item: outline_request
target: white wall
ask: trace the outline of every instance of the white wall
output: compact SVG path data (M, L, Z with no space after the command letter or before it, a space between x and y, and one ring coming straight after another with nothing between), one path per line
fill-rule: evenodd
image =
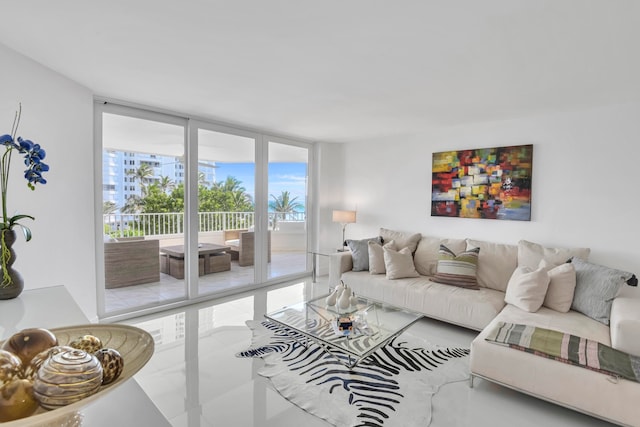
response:
M30 191L21 175L23 168L22 160L18 155L12 158L12 173L8 195L9 216L16 212L35 216L35 221L23 220L33 233L33 239L27 244L20 234L15 248L18 257L14 267L23 275L26 290L57 285L65 285L90 320L96 319L96 294L93 191L93 98L89 90L40 65L0 44L0 61L3 65L0 83L0 134L9 133L18 103L22 103L23 113L18 134L41 145L47 152L46 162L52 170L45 175L48 183ZM64 307L52 307L52 310L64 310Z
M522 238L549 246L591 247L591 261L640 274L640 247L637 242L640 235L640 199L638 195L640 154L640 105L633 104L554 114L532 118L452 127L400 140L388 140L344 145L345 161L344 182L340 183L344 196L343 203L358 203L358 222L347 227L348 238L362 238L376 235L379 227L418 232L438 236L467 237L515 244ZM431 173L432 153L440 151L512 145L533 144L532 220L528 222L430 217Z

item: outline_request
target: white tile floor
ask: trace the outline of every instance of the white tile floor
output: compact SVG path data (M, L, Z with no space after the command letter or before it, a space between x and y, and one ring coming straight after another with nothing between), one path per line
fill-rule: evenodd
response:
M262 365L262 359L236 359L235 353L248 347L252 334L245 324L246 320L263 318L263 313L324 293L327 289L326 282L313 283L307 280L300 281L135 319L126 322L147 330L156 338L156 352L149 362L135 378L174 427L198 427L221 426L246 427L328 426L325 422L305 412L282 398L257 371ZM493 384L476 378L473 390L466 382L444 386L433 400L433 427L475 426L512 427L566 426L570 427L609 426L610 424ZM411 327L410 332L422 335L436 344L468 346L477 333L472 331L429 319L423 319Z

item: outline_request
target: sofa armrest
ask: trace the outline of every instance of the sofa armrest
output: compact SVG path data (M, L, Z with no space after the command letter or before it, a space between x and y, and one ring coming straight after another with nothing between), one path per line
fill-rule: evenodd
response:
M349 250L345 252L337 252L329 255L329 287L333 287L337 286L340 282L342 273L352 270L353 266L351 253Z
M612 347L616 349L636 356L640 356L640 298L634 297L618 297L613 301L610 319L610 328Z

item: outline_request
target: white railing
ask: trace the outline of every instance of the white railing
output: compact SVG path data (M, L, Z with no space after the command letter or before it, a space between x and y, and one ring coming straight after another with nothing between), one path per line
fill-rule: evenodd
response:
M102 215L105 232L115 237L155 235L172 235L184 233L184 216L182 212L175 213L148 213L126 214L115 213ZM247 229L255 224L255 217L253 212L199 212L199 232L218 231L233 229ZM297 212L291 213L278 213L268 212L269 223L272 227L277 221L306 222L306 214Z

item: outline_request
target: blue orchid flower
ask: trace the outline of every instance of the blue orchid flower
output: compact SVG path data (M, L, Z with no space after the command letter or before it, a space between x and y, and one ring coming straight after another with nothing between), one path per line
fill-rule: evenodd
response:
M0 144L5 147L4 153L0 158L0 169L2 205L2 216L0 219L0 230L9 229L13 229L16 225L21 228L28 242L31 238L31 230L19 222L24 219L34 219L31 215L21 214L10 216L7 213L7 191L12 152L16 149L24 158L24 163L26 167L24 173L24 177L27 181L27 185L31 190L35 190L35 184L44 184L48 183L42 174L49 171L49 166L42 161L46 156L45 150L39 145L28 139L16 136L21 114L21 106L16 113L11 134L0 135ZM5 261L1 256L0 260Z
M0 136L0 144L6 145L9 143L13 143L13 137L10 135L7 134Z
M27 181L27 185L31 190L35 190L35 184L46 184L47 180L43 177L43 173L49 171L49 166L41 161L47 156L45 151L40 145L21 137L15 138L20 121L21 109L21 104L15 116L11 134L0 135L0 144L5 147L5 151L0 157L0 190L2 214L0 221L0 263L2 279L0 283L0 287L6 287L12 282L12 278L8 273L7 265L12 252L6 249L5 242L5 230L11 230L15 227L21 227L26 241L31 240L31 232L29 228L19 222L25 219L35 220L33 216L25 214L17 214L10 217L7 213L7 192L12 153L14 149L24 156L24 163L27 168L24 172L24 177Z

